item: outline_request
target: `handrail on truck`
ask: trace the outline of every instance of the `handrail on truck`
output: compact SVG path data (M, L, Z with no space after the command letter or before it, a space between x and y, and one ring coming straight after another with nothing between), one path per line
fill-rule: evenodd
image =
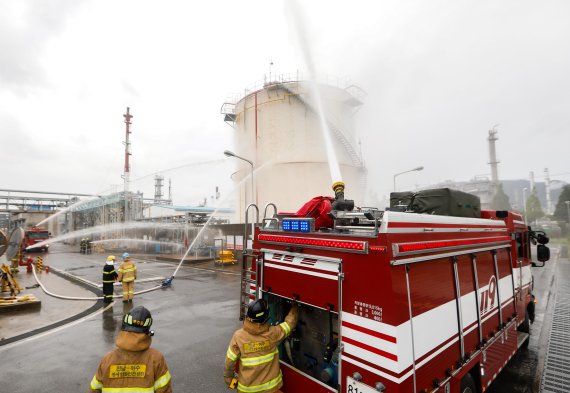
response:
M275 216L277 213L277 208L275 204L273 203L269 203L265 205L263 220L266 221L264 220L268 217L267 215L267 211L268 207L272 206L274 208L274 212L273 216Z
M252 225L252 248L253 246L254 227L259 223L259 211L258 207L254 204L252 203L247 206L245 213L245 219L244 240L245 242L244 247L244 251L248 250L247 246L248 234L249 220L248 222L249 214L249 210L251 207L255 208L255 221Z

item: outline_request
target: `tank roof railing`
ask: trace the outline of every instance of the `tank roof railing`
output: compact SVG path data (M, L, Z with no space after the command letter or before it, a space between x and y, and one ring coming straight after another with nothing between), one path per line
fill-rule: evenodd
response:
M236 104L245 97L255 92L272 85L278 85L288 83L304 82L310 80L310 75L300 71L292 73L286 73L278 74L276 73L264 74L264 78L249 85L241 92L237 93L226 99L224 105L233 103ZM355 86L348 77L343 78L332 75L324 74L317 76L316 81L318 83L333 86L344 90L349 94L353 95L359 102L366 94L363 90Z

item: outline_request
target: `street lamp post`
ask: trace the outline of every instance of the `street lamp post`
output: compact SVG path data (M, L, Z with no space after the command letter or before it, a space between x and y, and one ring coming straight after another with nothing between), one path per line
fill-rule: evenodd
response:
M243 157L237 155L233 152L225 149L224 154L228 157L233 157L244 161L250 164L251 168L251 203L253 204L255 203L254 194L254 166L253 162ZM248 249L248 239L244 237L244 250ZM256 223L252 222L252 229L251 236L253 240L254 232L255 224ZM247 208L244 214L244 220L247 220ZM245 232L247 235L247 228Z
M255 203L254 194L254 166L253 162L243 157L237 155L231 151L225 149L224 154L225 155L229 157L234 157L238 159L242 160L250 164L251 168L251 204Z
M527 209L526 204L527 206L526 199L526 193L527 189L526 187L522 189L523 199L523 208L524 214L525 226L527 222Z
M424 167L422 166L420 166L413 169L409 170L394 174L393 179L393 188L395 193L396 191L396 177L402 174L409 173L407 172L420 171L424 169Z

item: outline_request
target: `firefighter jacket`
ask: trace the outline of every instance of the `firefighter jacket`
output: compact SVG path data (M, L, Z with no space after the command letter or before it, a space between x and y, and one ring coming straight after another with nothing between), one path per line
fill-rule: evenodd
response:
M115 270L113 262L106 262L106 263L103 270L103 283L114 283L118 275L116 271Z
M279 390L283 384L281 371L279 365L279 352L277 346L287 337L296 326L298 318L298 310L297 305L293 305L284 322L276 326L265 324L255 323L246 319L242 328L234 333L227 351L224 375L227 384L233 376L236 364L239 360L238 384L237 388L238 392L251 393L270 393Z
M137 274L136 270L136 266L133 261L129 257L123 261L118 271L118 280L125 283L135 281Z
M91 393L99 392L120 393L134 392L141 393L153 392L160 393L172 393L171 378L166 362L162 353L154 348L150 348L152 338L146 334L124 331L120 331L116 340L117 348L105 355L101 361L95 375L90 384Z

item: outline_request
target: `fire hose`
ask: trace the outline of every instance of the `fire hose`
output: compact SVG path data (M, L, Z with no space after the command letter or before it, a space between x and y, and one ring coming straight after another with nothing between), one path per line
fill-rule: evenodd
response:
M49 291L45 286L39 279L36 272L36 269L32 269L33 274L35 279L37 283L46 294L50 296L62 299L69 300L100 300L105 298L103 296L93 297L68 296L56 294ZM169 278L165 279L161 284L151 288L139 291L134 292L134 295L137 295L153 291L159 289L164 288L171 285L174 275ZM113 295L113 298L121 298L123 295ZM178 265L179 268L183 261L183 259ZM178 271L178 268L175 270Z

